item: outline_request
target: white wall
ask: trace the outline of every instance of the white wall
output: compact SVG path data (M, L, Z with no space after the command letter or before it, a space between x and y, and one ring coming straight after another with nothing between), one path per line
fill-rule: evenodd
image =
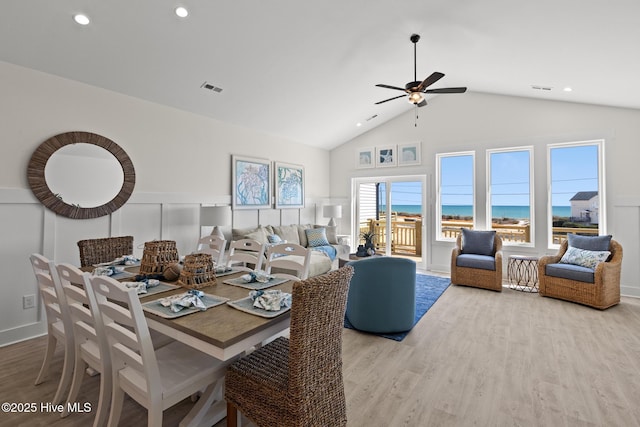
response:
M427 260L428 268L440 271L449 271L450 255L453 243L435 241L435 153L476 150L476 197L478 224L485 224L486 178L486 149L534 145L535 248L504 248L505 255L520 253L541 255L555 252L547 247L547 153L546 144L597 139L605 139L607 232L622 244L624 251L621 286L623 294L640 296L640 263L636 262L640 255L640 189L634 177L640 155L640 111L635 110L475 93L460 95L442 95L430 101L428 106L420 109L416 128L413 110L374 129L333 150L331 154L331 198L351 198L350 180L354 177L394 175L427 174L429 205L426 214L428 225ZM355 157L357 148L416 142L422 142L422 164L418 166L377 169L355 169ZM349 224L350 218L343 218L343 227Z
M305 166L307 209L297 210L235 211L234 224L240 226L277 223L316 222L321 203L329 198L329 152L224 123L218 121L6 63L0 62L0 233L2 240L0 255L0 345L27 338L44 332L45 328L36 309L22 310L22 295L37 294L35 280L28 261L29 253L38 252L59 262L79 263L76 241L87 238L133 234L136 247L152 239L176 239L180 254L193 250L199 233L199 204L229 204L231 188L231 154L254 156ZM98 133L118 143L132 159L136 172L136 186L129 203L112 215L92 220L74 220L57 216L39 204L29 189L26 176L27 163L36 147L50 137L60 133L75 130Z

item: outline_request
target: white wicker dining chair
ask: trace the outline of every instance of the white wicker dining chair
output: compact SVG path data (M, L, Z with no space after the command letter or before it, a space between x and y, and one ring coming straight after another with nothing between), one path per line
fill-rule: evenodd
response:
M253 239L239 239L241 240L231 241L230 245L230 249L227 261L227 266L232 267L238 270L249 271L256 270L260 270L264 261L265 245ZM247 267L246 264L250 264L254 265L254 268ZM237 263L243 264L238 267Z
M213 260L217 266L222 266L226 245L226 240L218 236L213 235L209 235L199 239L198 243L197 252L202 253L207 253L211 255Z
M112 364L113 392L108 426L117 426L121 414L125 393L148 410L148 426L161 426L164 410L205 388L204 395L217 395L220 402L222 401L222 381L227 363L223 362L178 341L174 341L154 351L149 330L140 301L134 289L129 289L108 276L90 276L87 288L88 293L94 292L100 314L97 321L102 323L108 342Z
M35 383L36 385L41 384L49 373L50 365L58 343L62 344L64 351L64 358L62 374L59 380L58 387L54 397L51 402L56 405L62 402L66 391L70 384L73 371L74 359L74 343L70 316L54 263L42 255L34 253L29 257L35 274L46 315L48 336L44 359Z
M284 278L291 280L302 280L307 279L309 275L311 254L311 250L297 244L291 243L285 243L276 245L269 246L267 250L265 272L274 276ZM271 272L274 267L279 269L290 270L296 273L295 275L282 272Z
M76 402L87 366L100 374L100 388L98 404L94 420L93 427L103 426L107 420L108 410L110 405L112 389L111 362L106 339L101 322L96 321L95 316L99 315L94 294L85 292L89 278L89 273L83 272L69 264L57 264L57 270L66 299L73 326L75 357L74 374L66 404L62 416L65 417L69 415L68 409L70 403Z

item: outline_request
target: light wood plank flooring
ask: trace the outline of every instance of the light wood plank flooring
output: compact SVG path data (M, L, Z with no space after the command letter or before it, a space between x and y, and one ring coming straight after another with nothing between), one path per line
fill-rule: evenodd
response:
M349 426L640 426L640 300L624 297L620 305L604 311L507 289L501 293L451 285L402 343L345 329L343 357ZM55 393L56 381L50 380L38 386L33 385L44 349L44 338L39 338L0 349L0 402L46 402ZM0 413L0 426L89 426L94 414L74 414L63 420L56 414L41 413L20 415ZM146 425L146 411L128 398L120 425ZM175 426L192 403L188 400L165 412L164 426ZM97 404L98 377L86 377L81 400ZM60 374L61 354L60 348L54 362L53 379Z

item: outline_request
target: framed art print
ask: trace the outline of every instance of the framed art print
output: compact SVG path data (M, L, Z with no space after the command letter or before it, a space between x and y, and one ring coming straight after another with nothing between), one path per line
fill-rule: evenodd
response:
M376 167L389 167L396 166L397 161L396 157L397 157L396 149L395 145L390 145L388 146L376 147Z
M373 148L359 148L356 153L356 164L357 168L373 168L375 165L375 152Z
M421 144L419 141L418 143L414 143L398 145L398 165L402 166L411 165L421 165Z
M275 205L275 209L290 208L304 208L304 167L300 165L296 165L278 162L275 162L275 188L276 192Z
M271 207L271 161L264 159L232 155L232 205L234 209L263 209Z

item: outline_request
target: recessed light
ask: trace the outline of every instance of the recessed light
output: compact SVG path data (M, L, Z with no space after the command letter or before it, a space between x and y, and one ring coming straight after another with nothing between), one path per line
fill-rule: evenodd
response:
M179 17L183 18L187 17L189 13L187 9L184 7L180 6L175 9L175 14Z
M86 15L82 14L77 14L73 16L74 21L80 25L82 25L84 26L89 24L90 22L89 18Z
M572 88L570 87L565 87L563 90L566 92L571 92L572 90Z
M362 123L359 122L355 125L358 127L362 126Z

